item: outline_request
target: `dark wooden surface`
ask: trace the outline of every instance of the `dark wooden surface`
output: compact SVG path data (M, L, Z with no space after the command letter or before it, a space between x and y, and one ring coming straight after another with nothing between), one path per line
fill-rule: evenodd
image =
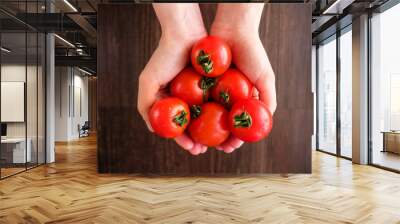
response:
M266 4L260 27L260 35L275 71L278 102L278 106L274 119L274 127L269 139L255 144L246 144L240 149L231 154L227 154L211 149L206 153L199 156L192 156L180 148L171 140L162 139L148 132L136 108L138 83L138 76L156 47L160 36L160 28L151 5L140 4L136 5L100 5L98 15L98 168L100 172L158 174L206 174L285 173L311 173L311 139L313 123L312 117L313 111L311 88L311 9L309 4ZM206 25L211 23L215 12L215 5L201 5Z

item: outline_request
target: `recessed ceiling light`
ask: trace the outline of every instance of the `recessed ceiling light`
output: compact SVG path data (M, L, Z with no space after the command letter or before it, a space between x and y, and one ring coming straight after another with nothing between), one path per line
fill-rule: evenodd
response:
M8 53L9 53L11 52L12 51L4 47L1 47L1 51Z
M93 74L85 70L78 67L78 70L90 76L94 75Z
M75 48L75 44L74 46L73 44L62 37L56 34L54 34L54 36L69 46L73 48Z
M342 14L344 9L353 3L356 0L337 0L333 2L328 8L324 10L322 14Z
M78 12L78 10L67 0L63 0L65 4L69 6L69 8L71 8L74 12Z

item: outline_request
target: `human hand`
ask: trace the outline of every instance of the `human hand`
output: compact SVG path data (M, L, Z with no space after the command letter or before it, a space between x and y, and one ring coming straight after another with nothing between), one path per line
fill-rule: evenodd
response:
M277 105L275 83L275 75L265 50L259 37L258 28L264 4L219 4L216 18L211 29L211 34L219 37L225 40L231 48L232 54L232 63L248 77L255 87L253 90L253 97L257 98L266 104L272 114L275 112ZM216 149L221 150L227 153L231 153L242 145L244 141L232 136Z
M162 33L158 46L149 61L140 75L139 80L138 103L138 110L142 117L146 123L149 130L153 132L148 116L148 112L155 101L163 96L166 92L165 88L170 81L187 65L189 53L193 44L201 38L207 35L202 19L198 4L153 4L156 13L161 25ZM187 150L194 155L206 152L207 147L198 143L193 142L186 133L174 139L183 148Z

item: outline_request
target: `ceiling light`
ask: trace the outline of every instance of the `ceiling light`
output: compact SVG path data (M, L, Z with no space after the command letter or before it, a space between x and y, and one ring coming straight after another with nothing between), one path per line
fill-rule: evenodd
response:
M332 4L328 7L328 8L324 10L322 14L339 14L343 13L343 10L353 3L356 0L337 0Z
M85 70L78 67L78 70L90 76L94 75L93 74Z
M8 53L9 53L11 52L12 51L4 47L1 47L1 51Z
M74 12L78 12L78 10L67 0L63 0L65 4L69 6L69 8L71 8Z
M63 42L69 46L73 48L75 48L75 45L65 39L60 36L56 34L53 35Z

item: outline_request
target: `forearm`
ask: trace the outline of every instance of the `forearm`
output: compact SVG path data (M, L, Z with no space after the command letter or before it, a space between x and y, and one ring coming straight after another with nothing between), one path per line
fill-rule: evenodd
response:
M154 9L161 26L163 36L175 36L177 35L183 38L194 36L198 36L202 35L206 32L201 15L200 9L198 4L181 4L173 3L175 4L167 3L154 3L153 6Z
M244 3L240 4L234 3L219 3L215 19L213 25L212 30L219 29L229 31L239 31L244 30L248 32L257 32L258 34L258 29L264 6L264 3Z

